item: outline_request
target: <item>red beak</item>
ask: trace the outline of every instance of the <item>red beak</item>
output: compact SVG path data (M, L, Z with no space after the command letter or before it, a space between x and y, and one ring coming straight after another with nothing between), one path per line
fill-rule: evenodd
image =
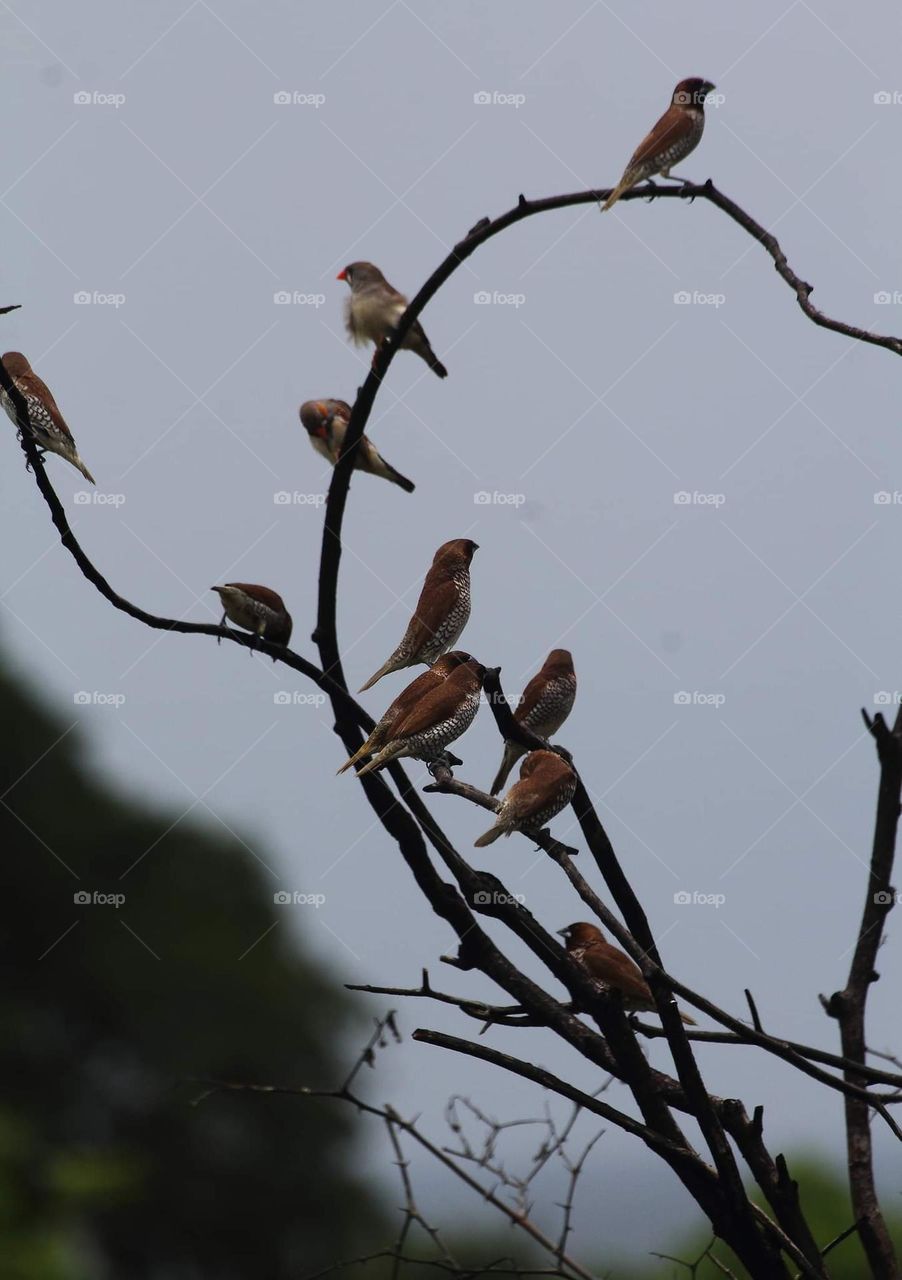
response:
M344 281L347 279L346 274L346 269L343 269L336 277L337 280Z

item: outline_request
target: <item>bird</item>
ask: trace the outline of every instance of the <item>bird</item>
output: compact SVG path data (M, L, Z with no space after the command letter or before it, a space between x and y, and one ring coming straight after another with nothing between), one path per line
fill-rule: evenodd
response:
M254 633L255 638L261 637L274 644L287 646L292 632L292 620L280 595L268 588L257 584L239 583L229 583L222 586L214 586L210 589L218 593L224 610L220 625L224 626L227 618L240 627Z
M389 673L422 663L431 666L437 659L455 645L470 616L470 564L478 545L465 537L448 541L438 548L424 582L414 613L400 642L392 654L358 692L364 692Z
M337 463L344 442L352 407L342 400L333 399L307 400L299 407L300 420L307 431L313 448L333 466ZM384 460L367 436L363 435L355 449L354 468L383 478L397 485L410 494L416 486Z
M376 753L368 763L358 770L356 776L361 777L384 766L394 759L409 757L431 761L469 728L479 708L482 686L486 669L474 658L469 658L415 703L392 725L388 741Z
M361 757L374 754L390 741L392 728L428 693L443 683L456 668L472 660L471 655L463 651L455 650L442 656L429 668L418 676L397 696L377 723L365 742L337 771L339 775L356 764Z
M658 175L670 180L670 170L693 151L701 140L705 122L704 111L705 98L716 86L705 79L692 77L680 81L674 89L670 105L635 151L627 165L622 177L601 208L607 211L629 189L638 183Z
M575 699L577 683L571 653L564 649L553 649L548 655L540 671L528 682L519 703L513 713L514 721L547 740L558 731L571 712ZM506 739L502 761L489 793L495 795L503 788L514 765L526 752L528 748Z
M514 831L536 831L544 826L571 802L578 778L570 765L559 754L546 750L537 750L529 753L520 768L519 779L508 791L496 812L495 824L474 842L474 847L485 847L504 835L508 836Z
M354 344L360 346L372 341L377 348L396 325L408 306L408 299L387 281L380 269L370 262L359 261L346 265L336 278L349 284L351 293L346 305L345 318L347 331ZM437 358L419 321L415 319L400 345L405 349L411 350L422 358L438 377L447 378L448 370Z
M27 404L28 418L20 417L6 389L0 387L0 398L5 411L19 431L27 430L40 448L58 454L78 470L90 483L95 484L94 478L80 457L72 434L61 413L49 388L33 370L27 358L22 353L10 351L2 355L3 366Z
M557 931L565 940L567 953L597 981L621 994L626 1011L657 1012L657 1007L649 987L638 966L626 953L607 942L600 929L592 923L578 922ZM682 1021L688 1025L696 1025L695 1020L681 1011Z

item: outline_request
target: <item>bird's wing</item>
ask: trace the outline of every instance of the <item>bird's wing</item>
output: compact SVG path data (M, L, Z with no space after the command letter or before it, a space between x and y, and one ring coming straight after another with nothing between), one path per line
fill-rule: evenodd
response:
M691 113L684 109L670 108L661 117L633 154L627 170L639 167L691 136L695 132L696 126Z
M458 601L459 589L452 579L448 578L431 584L427 574L427 579L404 638L413 652L418 652L421 647L439 632L447 616L454 608Z
M628 996L640 1000L652 1000L650 991L640 971L631 958L618 949L605 942L593 942L585 950L585 963L595 977L616 988Z
M392 727L392 739L405 738L424 731L453 716L460 706L464 692L463 683L452 674L418 700Z
M29 402L29 414L36 413L46 420L34 424L58 434L68 441L73 442L73 437L47 385L36 374L29 372L15 379L18 388Z

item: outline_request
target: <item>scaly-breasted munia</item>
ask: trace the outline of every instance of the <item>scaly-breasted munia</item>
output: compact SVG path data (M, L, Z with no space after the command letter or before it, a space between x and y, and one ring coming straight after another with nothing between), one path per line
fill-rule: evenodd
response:
M372 687L385 675L403 668L423 663L430 666L443 654L455 645L470 616L470 563L478 545L470 539L461 538L448 541L437 550L424 582L415 610L402 639L390 657L361 688L362 692Z
M471 658L454 670L440 683L419 699L392 727L388 741L356 775L360 777L381 768L394 759L409 757L430 761L438 757L447 746L461 736L469 727L478 712L485 667Z
M655 1001L640 969L626 953L607 942L599 928L592 923L576 922L557 932L565 939L567 953L588 972L593 979L621 994L626 1011L658 1012ZM688 1025L696 1025L694 1019L681 1011L680 1017Z
M351 291L345 310L346 327L351 340L358 346L371 342L378 348L388 334L397 324L409 304L407 298L388 283L379 268L364 260L347 265L336 278L347 283ZM406 334L401 346L418 354L441 379L447 377L447 369L437 358L419 321L415 320Z
M555 648L549 654L541 670L528 682L519 704L512 714L516 722L547 740L560 728L571 712L575 699L577 682L570 651ZM502 762L491 788L491 795L497 794L505 784L513 766L526 753L527 748L506 739Z
M474 842L474 847L485 847L503 835L508 836L514 831L539 830L566 807L573 798L577 782L576 774L562 757L551 751L537 750L528 754L520 767L519 780L508 791L496 813L494 826Z
M308 400L301 405L299 412L300 420L307 431L313 448L333 466L337 463L351 414L351 406L340 399ZM416 486L384 460L365 433L356 446L353 464L354 468L383 478L398 485L407 492L413 492Z
M656 175L669 179L671 168L691 153L701 140L705 122L704 109L705 98L716 86L702 78L693 77L680 81L674 89L671 104L637 148L630 160L621 179L602 207L606 211L631 187Z
M71 432L62 415L50 390L40 377L34 373L27 358L19 352L7 352L1 357L4 367L25 400L28 412L27 423L18 416L11 398L5 390L0 387L0 398L5 411L20 432L27 429L39 447L58 454L79 470L88 481L94 484L94 478L80 457Z
M356 764L359 759L377 752L391 740L393 727L428 693L443 683L456 668L471 660L471 654L456 650L442 656L429 668L413 680L392 702L364 743L341 767L337 772L342 773Z
M231 583L210 588L219 594L224 611L221 625L225 625L226 618L242 628L274 644L287 646L292 632L292 620L280 595L268 588L257 584Z

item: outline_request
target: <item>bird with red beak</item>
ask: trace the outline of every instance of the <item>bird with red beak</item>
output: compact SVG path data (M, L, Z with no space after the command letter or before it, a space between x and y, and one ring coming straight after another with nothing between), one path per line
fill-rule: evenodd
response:
M380 269L370 262L360 261L348 265L337 275L337 279L348 284L351 292L346 304L345 317L347 331L354 344L360 346L370 341L378 348L387 336L395 327L408 306L408 299L387 281ZM448 371L436 356L419 321L415 320L407 332L401 345L421 357L439 378L446 378Z
M331 399L305 401L299 409L300 420L307 431L313 448L334 467L338 460L344 441L351 414L351 406L341 400ZM367 436L363 434L354 451L354 468L383 478L399 486L407 492L414 492L415 485L384 460Z

